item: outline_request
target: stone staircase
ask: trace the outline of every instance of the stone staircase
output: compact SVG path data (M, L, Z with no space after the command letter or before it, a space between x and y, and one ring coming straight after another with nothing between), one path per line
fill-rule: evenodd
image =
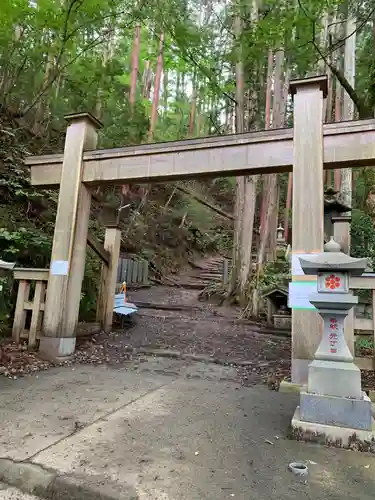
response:
M218 282L223 280L224 260L223 256L212 256L201 261L193 263L193 268L186 273L183 273L178 276L168 277L168 283L185 288L201 290L205 288L213 282ZM229 260L229 267L231 265Z

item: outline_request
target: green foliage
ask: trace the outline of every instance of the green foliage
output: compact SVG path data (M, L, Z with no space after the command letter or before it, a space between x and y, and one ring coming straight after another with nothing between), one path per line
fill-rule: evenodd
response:
M290 270L289 262L281 262L269 263L265 264L259 278L254 274L250 282L250 289L254 289L255 287L258 289L260 296L276 288L288 289L288 284L291 280Z
M360 210L356 209L352 211L351 238L351 254L353 257L362 258L367 257L373 266L375 263L375 235L373 222L370 216Z
M375 235L373 221L371 217L363 211L356 209L352 210L351 237L351 256L358 258L368 258L370 266L374 266L375 262ZM355 290L355 294L359 296L361 300L369 302L371 295L371 290ZM359 182L358 190L361 191L361 186Z
M366 339L362 337L357 337L355 341L355 355L358 356L363 356L373 355L374 349L374 344L373 340Z
M45 267L49 260L51 249L51 239L42 232L43 231L38 232L21 227L19 230L11 232L3 228L0 228L0 253L5 260L16 261L25 266L33 264L36 267Z
M361 338L358 338L360 339L356 340L356 346L355 344L356 349L372 349L374 348L374 344L372 340L365 339Z

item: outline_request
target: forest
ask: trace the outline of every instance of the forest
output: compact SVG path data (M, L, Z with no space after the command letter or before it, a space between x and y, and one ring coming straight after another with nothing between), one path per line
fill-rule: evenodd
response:
M104 123L98 139L100 148L247 132L293 126L292 106L288 91L290 80L320 74L329 75L328 96L325 102L325 121L329 122L373 117L375 108L375 0L321 0L150 0L1 0L0 17L0 258L27 267L48 267L51 248L58 192L31 188L28 168L22 163L26 155L62 152L66 127L64 116L72 112L89 111ZM257 315L257 302L261 288L286 277L287 270L274 269L277 227L283 226L286 240L290 242L293 182L289 173L168 184L134 185L98 189L94 194L90 230L101 239L104 233L97 216L101 205L121 206L128 202L129 208L122 221L122 253L147 257L155 276L178 270L196 255L217 253L232 258L232 273L229 287L216 291L229 299L239 302L251 316ZM372 168L353 168L326 174L325 185L337 190L348 205L352 206L351 255L375 258L375 174ZM95 308L100 261L89 251L81 303L81 315L88 318ZM3 289L0 305L0 325L8 325L14 305L14 287L9 277L0 277Z

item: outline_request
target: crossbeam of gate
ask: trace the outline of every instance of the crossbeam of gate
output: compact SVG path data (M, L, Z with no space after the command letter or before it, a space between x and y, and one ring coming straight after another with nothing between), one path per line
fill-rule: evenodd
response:
M89 184L122 184L128 182L156 181L160 182L175 179L261 174L293 171L293 129L275 130L163 143L84 152L82 182ZM344 168L355 166L373 166L375 157L375 119L335 123L323 125L324 145L324 169ZM63 154L41 156L33 156L26 158L26 164L31 167L31 182L33 186L50 187L58 187L60 183L63 159Z

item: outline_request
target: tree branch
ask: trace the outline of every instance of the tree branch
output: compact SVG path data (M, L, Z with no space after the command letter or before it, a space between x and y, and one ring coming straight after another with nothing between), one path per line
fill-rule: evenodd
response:
M93 40L84 47L77 55L73 57L66 63L59 68L55 68L55 69L51 77L45 85L43 85L41 89L30 105L26 107L23 111L23 116L30 112L33 108L39 101L51 86L55 82L57 78L63 71L77 60L84 54L88 51L103 43L111 33L112 33L118 28L114 28L110 30L107 30L104 36L100 35ZM135 20L133 20L128 24L120 28L127 29L133 24Z
M368 118L372 116L371 110L369 109L364 100L358 94L348 81L343 73L334 65L328 60L327 56L323 54L319 47L313 39L311 42L319 55L323 60L348 94L351 99L356 107L360 118Z
M192 54L188 50L184 53L183 51L179 51L175 50L173 46L169 45L165 42L165 46L167 47L172 51L179 54L181 58L186 61L190 61L209 81L220 93L231 101L232 101L234 105L237 105L237 101L230 94L223 90L217 82L213 78L209 71L204 67L200 65L198 61L196 61ZM172 38L175 38L173 33L169 26L164 25L164 29L170 34ZM152 31L154 36L159 39L159 36L157 32L153 30L149 30Z
M225 212L219 208L213 205L201 198L197 195L191 191L186 188L182 187L181 185L177 184L176 187L178 190L184 193L208 208L223 217L230 220L234 220L233 216Z
M298 0L298 4L304 14L312 23L313 37L310 42L313 46L319 55L323 60L348 94L357 109L360 118L367 118L372 116L372 112L366 104L365 100L361 98L352 86L348 81L343 73L333 64L329 60L327 56L323 54L319 46L316 42L315 31L316 31L315 26L316 22L315 19L311 18L302 4L301 0ZM351 34L342 40L343 41L351 36L360 28L358 26L355 31ZM372 11L371 15L375 11L375 7ZM360 25L362 26L365 24L366 21Z

